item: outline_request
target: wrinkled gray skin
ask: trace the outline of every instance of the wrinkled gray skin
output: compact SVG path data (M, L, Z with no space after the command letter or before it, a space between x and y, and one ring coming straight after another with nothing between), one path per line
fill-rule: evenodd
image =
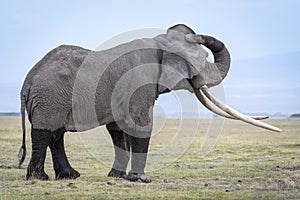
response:
M144 173L152 126L152 110L155 101L159 95L173 90L184 89L191 91L203 85L213 86L219 84L225 77L230 67L230 56L223 43L210 36L203 36L205 41L204 45L212 51L215 60L214 64L206 61L207 54L200 44L186 42L185 34L194 34L194 31L184 25L180 24L169 28L166 34L159 35L153 38L136 40L104 51L93 51L75 46L62 45L52 50L33 67L25 79L21 92L21 104L23 131L23 142L20 161L20 166L24 160L26 151L25 142L25 107L31 124L32 154L27 171L27 179L35 178L47 180L48 176L44 170L44 164L47 147L50 147L53 159L53 165L57 179L68 178L76 178L81 175L72 168L68 161L64 148L64 132L69 131L81 131L88 130L101 125L106 125L114 143L115 153L115 160L111 170L108 175L114 177L121 177L133 181L151 182L150 178ZM131 162L132 169L126 175L126 169L132 151Z

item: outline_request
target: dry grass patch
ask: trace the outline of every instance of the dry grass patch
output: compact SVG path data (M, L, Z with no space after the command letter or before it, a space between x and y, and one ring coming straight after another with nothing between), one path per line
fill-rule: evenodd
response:
M180 141L174 142L181 122L175 119L170 119L164 122L156 122L165 125L154 130L155 134L151 142L151 147L150 151L154 152L149 162L165 163L158 169L148 173L152 178L153 183L147 184L130 182L120 179L107 178L107 174L110 168L109 159L111 151L108 137L107 142L99 141L101 148L92 149L82 141L84 134L66 133L66 151L72 165L81 173L81 177L76 180L54 180L54 175L50 153L47 154L46 171L50 177L51 181L25 181L26 168L29 160L30 152L29 148L24 166L18 170L17 156L21 141L20 117L0 117L0 199L116 199L247 199L300 199L300 185L298 177L300 173L300 121L294 120L273 120L267 121L283 129L284 133L275 133L259 129L240 122L227 120L223 126L221 135L213 135L212 140L218 138L217 143L209 154L203 158L201 151L202 144L205 138L209 139L206 135L211 120L185 120L184 132L180 136ZM178 157L172 158L176 144L179 150L186 149ZM30 129L28 124L27 146L30 147ZM92 131L102 131L105 138L105 129L101 127ZM107 161L101 160L100 155L108 156ZM198 129L193 128L196 123L200 123ZM99 154L93 155L95 149L99 150ZM166 159L173 160L166 163ZM184 147L189 143L188 149ZM163 157L159 153L163 151ZM151 169L151 163L147 169Z

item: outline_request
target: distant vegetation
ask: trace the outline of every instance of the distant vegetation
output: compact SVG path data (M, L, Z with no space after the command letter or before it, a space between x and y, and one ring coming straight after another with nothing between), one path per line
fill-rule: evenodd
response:
M157 118L188 118L186 119L193 118L209 118L213 117L211 116L216 117L210 113L200 113L202 114L196 113L192 113L185 112L181 113L177 113L167 114L154 113L154 117ZM296 113L289 116L290 115L283 114L279 112L273 114L267 113L245 113L246 115L255 116L268 116L272 119L285 119L289 118L293 119L300 118L300 113ZM19 116L22 114L19 112L0 112L0 116Z
M293 114L289 117L292 118L300 118L300 113L296 113L294 114Z
M0 116L20 116L20 113L18 112L0 112Z

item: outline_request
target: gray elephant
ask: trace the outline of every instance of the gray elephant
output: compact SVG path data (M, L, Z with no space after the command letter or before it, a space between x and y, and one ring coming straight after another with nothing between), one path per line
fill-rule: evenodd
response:
M252 118L241 114L222 103L209 92L208 88L219 84L226 76L230 66L230 55L224 44L213 37L202 35L196 35L194 31L185 25L179 24L168 29L166 34L162 34L152 38L139 39L102 51L92 51L76 46L62 45L52 50L33 67L26 77L21 92L21 103L23 142L19 155L21 165L25 158L26 153L25 136L25 107L28 114L28 118L31 124L32 154L27 170L27 179L35 178L45 180L49 178L44 169L44 165L47 147L50 147L56 179L75 178L80 176L79 172L73 169L68 161L64 147L64 135L67 130L73 132L88 130L98 126L105 125L112 138L115 151L115 159L111 170L107 176L125 178L132 181L150 182L151 180L144 172L152 127L152 111L155 101L159 95L175 90L185 89L196 94L199 100L209 109L218 114L228 118L237 119L272 130L281 131L277 128L258 121L259 118ZM215 62L206 61L207 53L201 45L205 46L213 52ZM127 175L126 170L130 157L131 152L131 169Z

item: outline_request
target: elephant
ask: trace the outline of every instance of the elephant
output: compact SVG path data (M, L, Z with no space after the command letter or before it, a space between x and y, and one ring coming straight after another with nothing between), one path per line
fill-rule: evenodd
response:
M159 95L175 90L185 89L196 95L200 102L204 104L209 110L227 118L238 119L254 125L276 131L281 130L258 120L266 117L252 117L246 116L234 110L220 101L210 93L209 88L220 84L227 74L230 67L230 54L224 43L211 36L196 34L189 26L182 24L177 24L167 29L166 33L158 35L152 38L143 38L119 45L109 49L98 51L89 50L78 46L62 45L50 51L30 70L25 79L20 93L23 139L19 155L19 165L23 164L26 154L25 133L25 110L31 125L32 153L27 169L26 180L34 178L45 180L50 179L44 169L44 163L48 146L51 151L56 179L74 179L80 176L79 172L72 168L65 153L64 140L65 132L85 131L100 126L105 125L112 139L115 153L114 162L108 176L122 178L132 181L151 182L150 178L145 173L145 168L153 121L153 107ZM214 63L207 60L208 53L203 47L207 47L212 53L214 57ZM131 156L131 170L127 173L126 171Z

